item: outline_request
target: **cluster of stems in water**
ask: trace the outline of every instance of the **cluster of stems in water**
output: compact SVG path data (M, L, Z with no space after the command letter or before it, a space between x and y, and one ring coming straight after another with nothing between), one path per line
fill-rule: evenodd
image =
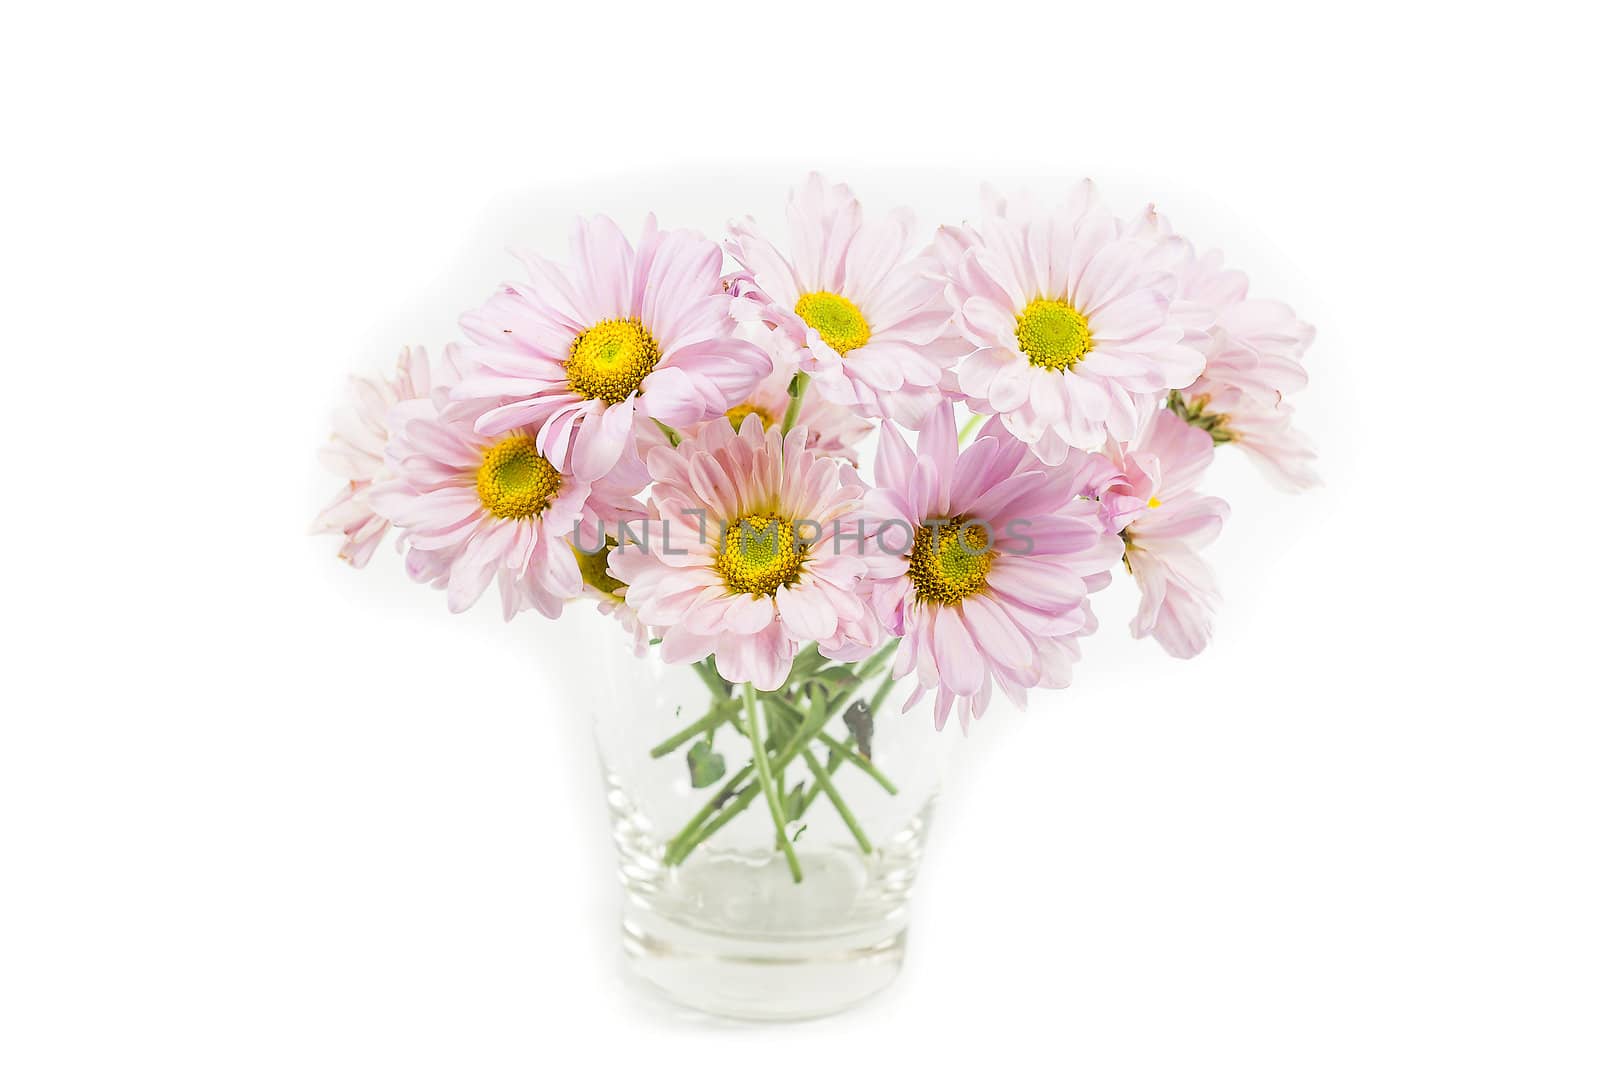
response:
M829 662L812 646L798 655L784 688L764 693L747 684L735 686L721 678L711 657L693 666L711 693L709 712L650 750L653 758L665 757L694 740L688 759L695 786L711 786L720 776L723 764L710 748L718 729L728 726L750 741L752 759L727 779L667 845L664 862L675 866L760 797L764 799L776 831L776 846L783 854L795 882L801 882L803 873L787 826L800 820L819 795L827 797L864 853L872 853L872 843L833 783L833 774L843 767L864 773L893 796L897 789L870 760L871 724L894 682L886 672L898 641L893 641L858 665ZM844 714L849 730L840 738L823 731L834 719ZM884 675L871 699L856 698L863 685L880 674ZM790 787L788 782L799 761L808 775Z

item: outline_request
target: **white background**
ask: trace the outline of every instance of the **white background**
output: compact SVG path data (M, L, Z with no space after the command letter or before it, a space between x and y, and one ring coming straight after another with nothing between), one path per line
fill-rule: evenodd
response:
M851 1061L1011 1058L1104 1062L1592 1062L1600 1058L1600 734L1593 697L1597 224L1592 35L1536 2L1474 15L1468 5L875 5L670 5L39 4L9 14L0 53L3 88L4 702L0 715L0 1062L188 1062ZM437 592L406 584L390 551L357 574L305 529L334 484L313 462L347 372L388 368L399 345L451 340L454 317L515 271L502 247L521 240L562 255L568 215L579 208L712 229L737 212L774 220L786 186L812 166L854 183L872 209L906 199L931 223L972 213L980 178L1031 175L1035 189L1089 174L1129 213L1151 200L1319 327L1302 421L1321 446L1324 490L1283 497L1226 453L1212 482L1235 512L1213 555L1228 599L1213 649L1185 664L1125 635L1131 597L1109 593L1076 686L1022 714L1000 705L982 722L938 824L918 896L908 971L890 993L853 1014L775 1032L691 1022L639 995L620 975L603 810L575 692L588 680L569 630L529 615L505 627L492 606L452 619Z

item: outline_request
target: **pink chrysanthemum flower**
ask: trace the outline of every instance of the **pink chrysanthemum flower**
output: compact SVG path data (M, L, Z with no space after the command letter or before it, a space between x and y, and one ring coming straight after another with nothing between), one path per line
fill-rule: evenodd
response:
M1199 255L1190 241L1174 234L1167 218L1149 207L1130 231L1160 248L1176 281L1177 318L1205 337L1199 344L1206 357L1204 376L1214 384L1240 389L1254 400L1270 404L1305 387L1309 381L1302 362L1306 350L1315 337L1315 329L1299 319L1287 304L1250 295L1248 277L1240 271L1225 267L1219 250Z
M897 210L877 221L864 221L861 205L846 184L829 185L815 172L789 196L789 256L785 256L746 219L732 224L729 251L751 274L763 297L768 323L822 397L871 417L886 417L915 428L938 401L941 376L956 354L946 335L950 314L929 264L912 254L913 220L909 211Z
M770 360L758 347L734 337L734 298L722 283L722 250L712 241L686 230L660 232L651 216L635 250L608 217L580 220L573 239L571 272L533 255L524 256L530 281L508 284L483 307L462 317L462 328L477 345L468 352L475 369L453 392L458 401L496 401L476 419L476 431L492 436L523 426L534 432L539 451L554 464L591 483L613 470L635 436L635 422L651 418L673 428L684 428L721 414L772 370Z
M623 493L628 490L610 476L599 483L573 536L572 546L583 581L582 597L595 603L598 612L615 620L628 638L636 656L644 656L651 640L659 635L656 630L640 621L636 610L626 602L627 586L608 571L611 558L618 546L617 534L627 523L637 523L650 514L643 504Z
M1292 426L1293 409L1284 397L1304 388L1308 380L1302 359L1316 332L1285 304L1249 295L1249 281L1242 272L1224 267L1220 252L1198 255L1189 241L1174 236L1167 219L1150 209L1136 228L1151 239L1161 241L1171 258L1184 305L1208 308L1205 320L1195 323L1207 364L1201 376L1171 401L1172 409L1191 424L1209 433L1216 444L1234 443L1255 460L1274 483L1285 489L1306 489L1321 482L1314 469L1315 454L1307 438Z
M1098 448L1108 437L1127 441L1136 430L1141 416L1162 402L1170 390L1191 385L1203 367L1203 354L1193 346L1189 327L1206 313L1202 306L1182 304L1163 243L1122 229L1087 180L1075 188L1065 205L1053 210L994 200L976 227L942 230L935 247L949 275L948 298L956 311L955 322L971 353L955 369L958 392L975 411L999 414L1005 426L1049 465L1065 461L1070 448Z
M446 588L448 609L460 613L478 600L491 582L498 580L505 618L531 607L552 619L560 615L564 601L579 595L584 583L569 539L577 521L590 519L591 491L604 489L558 468L523 428L488 436L474 430L470 417L448 412L435 402L419 400L399 405L391 415L387 462L394 476L371 491L374 510L403 530L402 547L407 549L407 570L414 579Z
M610 555L616 550L615 538L607 538L599 550L587 551L575 548L575 553L583 581L582 597L594 602L599 613L614 618L628 638L635 655L642 656L647 652L650 640L657 635L655 630L640 619L637 610L626 602L627 586L609 572ZM642 511L639 517L647 516ZM583 542L581 533L578 538Z
M455 382L454 347L446 348L445 363L437 374L431 373L427 354L424 348L402 348L393 377L351 377L351 403L336 413L331 441L318 451L325 467L348 482L315 520L312 532L336 534L344 538L338 556L357 568L365 567L390 527L390 522L373 511L369 497L373 486L389 477L384 461L384 451L388 441L387 421L390 411L402 402L428 396L435 384L447 387Z
M1171 409L1191 425L1208 433L1215 445L1234 444L1253 460L1272 483L1285 490L1304 490L1322 483L1315 468L1316 454L1308 437L1293 426L1294 409L1286 400L1264 400L1253 394L1205 376L1173 399Z
M959 455L952 408L946 403L927 419L914 454L893 428L884 428L875 468L877 486L866 499L874 605L888 633L903 636L893 675L916 674L916 686L907 707L934 690L934 722L941 729L954 709L964 729L985 711L996 684L1019 706L1030 687L1064 688L1078 654L1076 637L1094 630L1086 596L1104 584L1121 553L1121 542L1104 528L1097 503L1084 497L1110 472L1099 458L1074 452L1055 467L1045 466L995 418L988 419L976 440Z
M825 399L818 390L806 390L794 425L806 428L806 449L816 455L842 459L855 466L858 458L856 445L871 433L874 424L849 408ZM745 417L753 413L759 418L764 429L782 425L791 399L788 389L794 370L781 367L726 412L726 419L735 427L742 425ZM688 431L686 435L698 435L699 427Z
M586 570L583 597L595 602L597 610L603 615L613 618L620 626L635 656L642 657L647 654L651 639L656 638L656 630L642 622L637 611L626 602L626 587L602 571L600 578L614 586L612 591L590 582L590 574ZM579 554L580 567L587 560L596 557Z
M1180 658L1191 658L1208 644L1219 599L1212 570L1197 552L1215 539L1230 511L1225 501L1197 492L1198 481L1213 459L1214 447L1208 433L1189 425L1171 411L1161 410L1150 420L1132 444L1109 444L1107 455L1123 477L1106 489L1103 499L1126 546L1124 561L1141 589L1141 603L1130 629L1135 637L1153 636L1168 653Z
M764 691L782 687L801 643L815 641L830 658L859 658L878 642L879 632L857 586L867 568L862 556L835 543L841 522L858 508L864 488L844 463L807 452L804 433L764 429L753 414L736 430L723 418L711 423L677 449L658 447L647 455L652 478L652 518L646 532L655 539L643 549L625 540L610 556L609 574L627 585L626 600L642 622L665 631L660 650L666 662L694 662L714 653L718 670L731 683L751 682Z

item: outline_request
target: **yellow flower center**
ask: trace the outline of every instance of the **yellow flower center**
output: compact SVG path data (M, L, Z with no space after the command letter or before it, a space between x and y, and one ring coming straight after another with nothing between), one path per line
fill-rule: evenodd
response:
M568 382L574 390L588 399L599 399L610 405L622 402L635 392L644 378L654 369L661 356L659 348L651 335L636 318L604 320L585 330L574 339L565 365Z
M814 292L802 295L796 303L795 313L818 333L831 348L842 355L868 344L871 336L871 330L864 316L852 301L838 294L827 292Z
M731 592L759 596L771 596L781 587L791 585L799 578L805 555L805 545L797 541L793 523L775 514L749 514L726 528L714 566Z
M771 412L751 404L740 404L728 410L727 417L736 430L740 427L748 415L755 414L760 420L763 429L770 428L779 421Z
M987 576L997 552L989 548L989 536L983 525L969 524L955 519L937 527L921 525L915 531L910 558L909 575L919 600L952 605L987 588Z
M1018 317L1015 333L1020 349L1032 365L1060 372L1072 369L1094 346L1086 318L1065 301L1038 297L1030 301Z
M514 435L503 439L486 450L476 476L477 493L484 507L495 517L512 520L535 518L546 510L559 492L562 480L555 467L538 452L533 437Z
M611 576L607 571L609 554L618 543L615 537L607 536L605 540L605 547L592 553L581 551L574 545L573 549L583 581L587 585L608 596L620 599L627 586L622 582Z
M1157 497L1152 496L1149 500L1148 505L1151 509L1159 508L1162 504L1161 500Z

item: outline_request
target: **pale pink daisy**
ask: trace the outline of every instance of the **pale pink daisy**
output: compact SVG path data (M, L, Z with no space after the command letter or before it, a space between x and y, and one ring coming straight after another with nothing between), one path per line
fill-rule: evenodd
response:
M772 370L770 360L759 348L734 336L736 301L722 281L723 251L712 241L686 230L661 232L649 217L636 250L608 217L579 220L572 242L573 268L568 272L536 255L523 256L530 280L506 285L480 309L462 316L462 328L475 344L468 353L476 366L453 393L459 401L495 401L476 421L477 432L492 435L527 426L547 460L587 481L596 481L616 466L635 437L636 423L650 418L677 430L721 414Z
M1309 380L1302 362L1306 349L1314 339L1316 331L1282 302L1250 295L1248 277L1240 271L1225 267L1220 251L1199 254L1190 241L1174 234L1167 218L1150 207L1130 230L1159 248L1177 282L1176 295L1180 312L1174 315L1204 337L1201 347L1206 356L1204 375L1213 383L1239 389L1255 401L1274 404L1283 396L1303 389Z
M1287 490L1304 490L1322 483L1315 469L1316 454L1308 437L1293 426L1294 409L1285 399L1266 399L1203 375L1194 385L1173 396L1171 409L1193 426L1208 433L1215 445L1232 444L1242 450L1277 487Z
M845 184L830 185L814 172L791 194L788 207L789 255L784 254L747 219L731 224L730 252L752 275L774 332L823 398L869 416L891 418L914 429L938 401L941 375L956 353L946 334L950 315L930 263L912 252L914 217L902 208L873 221L864 220L861 204Z
M1048 464L1063 462L1070 448L1097 448L1108 438L1129 440L1143 415L1165 400L1168 391L1192 384L1204 366L1203 353L1193 345L1192 324L1206 315L1205 307L1181 301L1168 250L1159 242L1123 229L1105 206L1090 182L1077 185L1063 206L1053 209L993 199L977 226L943 231L934 246L949 275L948 297L970 354L956 367L955 382L960 395L974 411L999 414L1006 427Z
M505 618L531 607L552 618L560 615L564 601L579 595L583 583L569 535L591 506L592 483L559 469L538 447L534 436L519 428L491 436L477 432L469 419L426 399L399 405L391 415L387 462L394 476L372 490L373 508L403 531L401 546L407 550L407 570L414 579L445 588L449 610L460 613L477 601L492 581L498 581Z
M1104 495L1125 544L1124 562L1141 589L1141 604L1130 628L1135 637L1153 636L1167 652L1178 658L1191 658L1208 644L1219 599L1213 572L1198 552L1215 539L1230 511L1225 501L1198 492L1198 482L1213 458L1214 446L1207 432L1186 423L1171 411L1163 410L1152 417L1132 444L1108 444L1107 455L1123 476Z
M907 707L934 691L934 724L941 729L954 710L964 729L985 711L996 685L1017 705L1025 704L1026 689L1066 687L1078 656L1077 637L1095 628L1087 594L1104 585L1121 552L1121 542L1104 528L1097 503L1087 497L1110 471L1078 451L1047 467L995 417L988 420L973 443L959 454L952 408L946 402L926 420L914 454L893 428L885 426L875 466L877 487L867 497L873 602L887 633L903 637L893 669L896 678L915 673L916 685Z
M1307 438L1292 426L1293 409L1284 398L1308 384L1302 358L1316 332L1283 303L1249 295L1249 280L1242 272L1225 267L1220 252L1197 254L1191 242L1174 235L1167 219L1150 208L1135 229L1164 247L1186 306L1202 306L1209 311L1194 324L1207 362L1201 377L1172 398L1169 406L1189 423L1208 432L1216 444L1235 443L1253 459L1280 488L1305 489L1320 482L1314 468L1315 454Z
M573 532L572 545L583 581L582 597L595 603L598 612L616 621L628 638L635 655L643 656L658 633L639 619L637 611L626 602L627 585L609 571L611 557L619 545L617 535L624 526L634 528L650 514L644 505L628 495L618 482L609 477L598 484L577 530Z
M338 556L357 568L365 567L390 527L390 522L373 511L369 496L374 485L390 477L383 458L388 439L387 420L390 412L401 402L428 396L435 384L447 386L456 380L452 348L447 348L445 363L437 374L431 371L425 348L402 348L393 376L352 377L350 383L351 403L336 413L331 441L318 451L325 468L346 479L346 484L315 520L312 532L336 534L344 538Z
M749 395L741 397L726 413L726 419L737 429L748 414L756 414L765 429L783 423L793 399L791 392L798 367L793 353L777 340L774 330L766 321L742 320L735 334L763 348L773 360L774 369ZM807 449L817 454L840 459L858 465L857 444L871 434L874 424L848 407L827 400L815 389L803 391L795 422L807 429ZM638 452L646 455L651 448L672 443L658 425L650 423L640 427ZM744 274L730 277L730 291L748 300L752 284ZM681 436L694 438L707 423L683 430Z
M818 390L808 389L800 399L800 406L794 425L806 428L806 449L817 455L842 459L855 466L858 458L856 445L871 433L874 424L848 407L826 400ZM751 394L742 398L726 412L726 419L735 427L741 426L746 415L755 414L765 429L782 424L792 399L789 388L794 372L782 366L762 382ZM701 431L696 427L685 434L694 437Z
M782 687L800 645L814 640L828 657L852 659L865 655L881 636L857 587L867 565L858 553L835 549L840 526L859 506L864 488L847 464L807 452L805 434L795 430L786 437L751 414L737 431L720 418L677 448L656 448L649 453L652 518L644 533L653 541L641 548L625 537L610 557L609 574L627 585L625 597L642 623L663 629L660 650L665 662L695 662L715 653L718 672L732 683L750 682L764 691Z
M618 548L614 537L606 537L598 551L574 548L583 581L582 597L594 602L599 613L614 619L627 637L635 655L642 656L647 652L650 640L656 636L656 630L641 621L637 610L626 602L627 585L609 572L610 555Z
M626 602L626 587L607 574L598 575L600 580L616 586L610 590L591 581L591 574L586 570L583 597L592 600L601 614L610 617L617 622L636 657L644 657L647 653L652 639L657 638L657 631L640 619L636 610ZM579 554L581 568L586 561L595 557Z

